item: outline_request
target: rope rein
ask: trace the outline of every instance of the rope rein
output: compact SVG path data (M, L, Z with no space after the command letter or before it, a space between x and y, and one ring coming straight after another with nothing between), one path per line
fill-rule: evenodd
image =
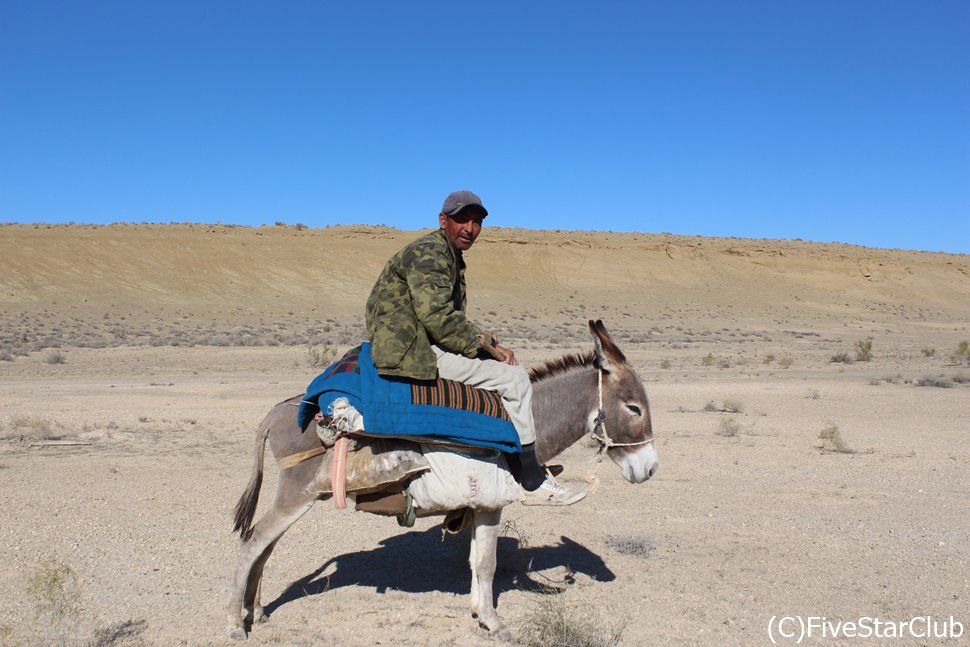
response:
M594 422L594 426L591 432L591 436L601 444L600 453L612 447L618 447L639 446L654 443L654 439L652 438L641 441L626 443L617 443L610 438L607 432L605 410L603 406L603 369L598 369L598 413ZM597 430L600 430L602 435L597 435Z
M609 448L614 447L640 446L654 443L654 438L630 443L618 443L612 440L608 434L606 427L606 417L603 405L603 371L601 367L598 371L598 412L590 436L601 444L595 459L587 472L585 480L589 485L587 489L587 495L591 494L597 490L600 482L597 472ZM602 435L596 434L599 429Z

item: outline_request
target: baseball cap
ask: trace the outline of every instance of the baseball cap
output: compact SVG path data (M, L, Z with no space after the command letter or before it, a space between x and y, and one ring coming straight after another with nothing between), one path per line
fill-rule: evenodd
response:
M470 191L464 190L461 190L450 193L446 198L442 207L442 212L447 216L453 216L463 209L469 206L475 206L481 209L484 216L488 216L488 212L483 205L481 199L475 194Z

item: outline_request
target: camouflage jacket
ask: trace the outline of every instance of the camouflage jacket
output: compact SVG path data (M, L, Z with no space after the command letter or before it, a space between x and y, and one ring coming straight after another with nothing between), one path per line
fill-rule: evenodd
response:
M466 301L464 273L465 266L461 253L450 244L443 231L439 229L413 241L390 258L373 288L366 305L366 326L374 363L380 375L406 377L421 380L437 378L436 357L431 347L434 343L448 351L474 358L480 348L479 339L483 332L465 316Z

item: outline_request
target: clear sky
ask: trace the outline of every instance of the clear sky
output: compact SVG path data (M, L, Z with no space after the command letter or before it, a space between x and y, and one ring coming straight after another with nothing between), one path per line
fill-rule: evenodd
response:
M870 246L970 253L970 0L753 0L401 2L100 1L0 0L0 221L35 222L195 221L246 224L386 224L410 230L434 225L445 194L460 187L479 192L491 213L485 225L839 241Z

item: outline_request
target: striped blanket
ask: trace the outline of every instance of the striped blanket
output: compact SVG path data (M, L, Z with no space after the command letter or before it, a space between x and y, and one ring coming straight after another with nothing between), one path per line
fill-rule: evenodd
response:
M521 451L521 444L497 393L478 389L450 380L419 382L379 376L370 358L370 344L365 342L347 353L311 382L308 387L299 411L299 423L304 430L319 410L326 412L336 399L343 397L363 415L367 435L373 435L411 438L420 441L436 441L491 448L514 453Z

